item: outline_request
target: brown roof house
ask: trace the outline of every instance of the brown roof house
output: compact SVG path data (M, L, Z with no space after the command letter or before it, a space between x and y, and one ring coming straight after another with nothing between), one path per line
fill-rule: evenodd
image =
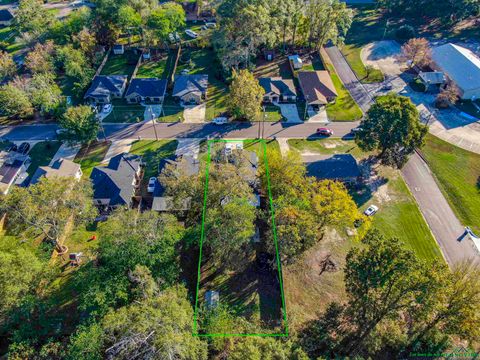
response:
M47 166L40 166L36 171L32 177L30 181L30 185L38 183L42 177L49 178L57 177L68 178L79 180L83 174L80 165L72 161L65 159L61 158L54 161L51 165Z
M300 71L298 74L298 80L304 97L308 105L322 106L335 101L338 94L332 81L328 71Z
M264 77L258 79L259 83L265 90L264 101L272 103L283 102L295 102L297 95L293 80L291 79L284 79L280 77Z

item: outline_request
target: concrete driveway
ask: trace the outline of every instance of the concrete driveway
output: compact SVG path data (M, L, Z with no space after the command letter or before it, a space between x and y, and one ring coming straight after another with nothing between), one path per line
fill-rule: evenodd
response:
M307 121L309 123L321 123L325 124L329 123L328 115L325 107L322 107L319 111L315 111L312 109L308 109L307 112L309 117Z
M144 121L151 121L152 119L156 119L160 117L162 112L162 105L145 105L144 117Z
M61 158L73 161L75 157L79 151L81 147L81 145L68 146L68 145L64 143L60 147L52 159L50 163L51 166L56 160L57 160Z
M183 115L184 119L184 123L204 123L205 121L206 109L206 104L200 104L198 105L185 105L184 107L184 111Z
M130 139L123 139L121 140L113 140L112 143L107 152L104 159L103 159L102 163L107 164L110 160L112 158L118 155L123 153L127 153L130 151L132 144L133 141Z
M298 109L296 105L297 104L281 103L275 103L274 105L280 108L281 113L283 117L288 121L285 122L290 123L300 123L304 122L300 119L298 112Z
M186 155L190 155L194 157L195 158L197 158L200 150L200 143L201 139L195 138L179 138L177 139L178 143L175 155L178 157L181 156Z

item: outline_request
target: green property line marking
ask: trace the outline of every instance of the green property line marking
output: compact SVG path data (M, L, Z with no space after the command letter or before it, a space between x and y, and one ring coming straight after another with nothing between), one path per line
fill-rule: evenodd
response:
M202 215L199 258L197 274L197 280L195 306L194 317L194 323L192 336L205 337L247 337L251 336L266 337L288 337L288 323L286 311L286 305L283 284L283 278L280 261L274 213L273 202L271 194L270 179L266 149L266 143L264 139L259 140L263 146L263 151L267 180L267 187L271 213L271 217L273 229L274 240L279 278L283 312L283 318L285 326L285 332L283 333L260 334L254 333L223 333L199 334L197 329L198 319L198 307L201 267L201 263L203 243L205 235L204 229L206 209L206 203L208 188L209 168L211 160L211 143L224 142L244 142L244 140L211 139L207 141L207 159L206 174Z

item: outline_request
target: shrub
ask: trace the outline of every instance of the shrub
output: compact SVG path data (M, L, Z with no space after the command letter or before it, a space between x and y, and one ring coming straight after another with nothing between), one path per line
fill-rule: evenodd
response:
M397 29L395 33L396 37L400 40L408 40L414 37L415 35L415 31L413 27L409 25L402 25Z

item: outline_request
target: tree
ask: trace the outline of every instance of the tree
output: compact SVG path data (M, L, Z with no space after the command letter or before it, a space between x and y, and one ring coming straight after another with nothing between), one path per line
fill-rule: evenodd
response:
M412 38L402 46L402 57L405 61L409 62L409 66L417 65L422 68L429 65L431 62L431 49L428 40L424 38Z
M42 112L50 112L58 109L62 101L62 94L61 90L54 80L54 75L51 73L39 73L34 75L32 79L30 84L31 86L30 93L32 104Z
M242 339L233 346L228 358L232 360L239 360L248 359L252 360L273 359L307 360L309 359L305 353L300 349L296 349L292 341L284 342L271 338L260 338L251 337Z
M24 118L33 115L33 106L28 93L21 89L11 83L9 83L0 87L0 112L5 115L8 116Z
M409 98L393 94L377 97L376 102L370 107L360 126L361 130L356 134L356 142L361 149L368 151L376 150L380 151L379 158L386 165L401 167L406 163L409 155L415 151L415 148L423 146L428 129L425 125L421 124L419 114L415 106Z
M97 136L99 129L99 122L93 112L91 107L87 105L79 105L81 106L69 107L59 120L60 126L67 131L61 136L70 143L89 143L97 138Z
M59 253L65 253L66 247L59 244L60 237L65 234L69 225L77 226L93 220L97 212L93 205L91 184L87 181L82 180L77 182L69 178L42 178L39 183L32 185L27 188L21 187L14 187L2 200L0 204L0 211L8 214L9 221L8 226L12 233L30 241L38 237L44 238L47 242L51 242Z
M265 92L253 75L252 73L247 70L241 70L238 72L233 70L232 78L232 82L230 86L230 94L228 100L228 106L234 117L240 119L254 120L258 119L261 112L261 105Z
M70 360L82 359L87 360L99 360L103 359L103 355L104 333L100 324L93 322L92 324L86 325L80 325L75 333L70 338L67 353L67 359Z
M147 20L147 28L156 34L158 38L164 41L168 38L168 34L176 31L185 25L185 12L182 6L173 2L167 2L158 7L151 12Z
M54 57L55 47L54 42L50 40L43 44L39 43L36 44L33 50L28 53L25 59L25 66L33 73L53 73L54 69Z
M21 33L25 33L33 39L37 39L44 34L45 34L53 20L54 16L43 7L43 2L39 0L20 0L14 21L15 21L15 26Z
M129 44L131 43L131 39L132 33L137 32L142 22L141 15L135 11L135 9L128 5L125 5L120 8L118 13L119 19L119 24L122 30L128 33L129 37Z
M3 51L0 51L0 79L3 79L12 77L16 74L17 70L16 64L13 60L12 56L8 53Z
M83 51L79 49L75 49L72 45L66 45L58 50L58 60L63 66L66 75L75 79L76 79L75 86L75 91L78 93L82 93L83 91L90 82L95 72Z
M460 89L456 85L456 84L450 81L445 86L439 93L436 98L435 103L436 107L441 108L447 108L455 104L458 100L460 96Z
M111 310L102 321L102 326L104 333L107 358L123 359L142 358L203 360L207 360L207 343L202 341L200 337L192 336L192 326L193 310L187 298L187 292L185 288L178 286L163 291L153 298L124 307L117 310Z

